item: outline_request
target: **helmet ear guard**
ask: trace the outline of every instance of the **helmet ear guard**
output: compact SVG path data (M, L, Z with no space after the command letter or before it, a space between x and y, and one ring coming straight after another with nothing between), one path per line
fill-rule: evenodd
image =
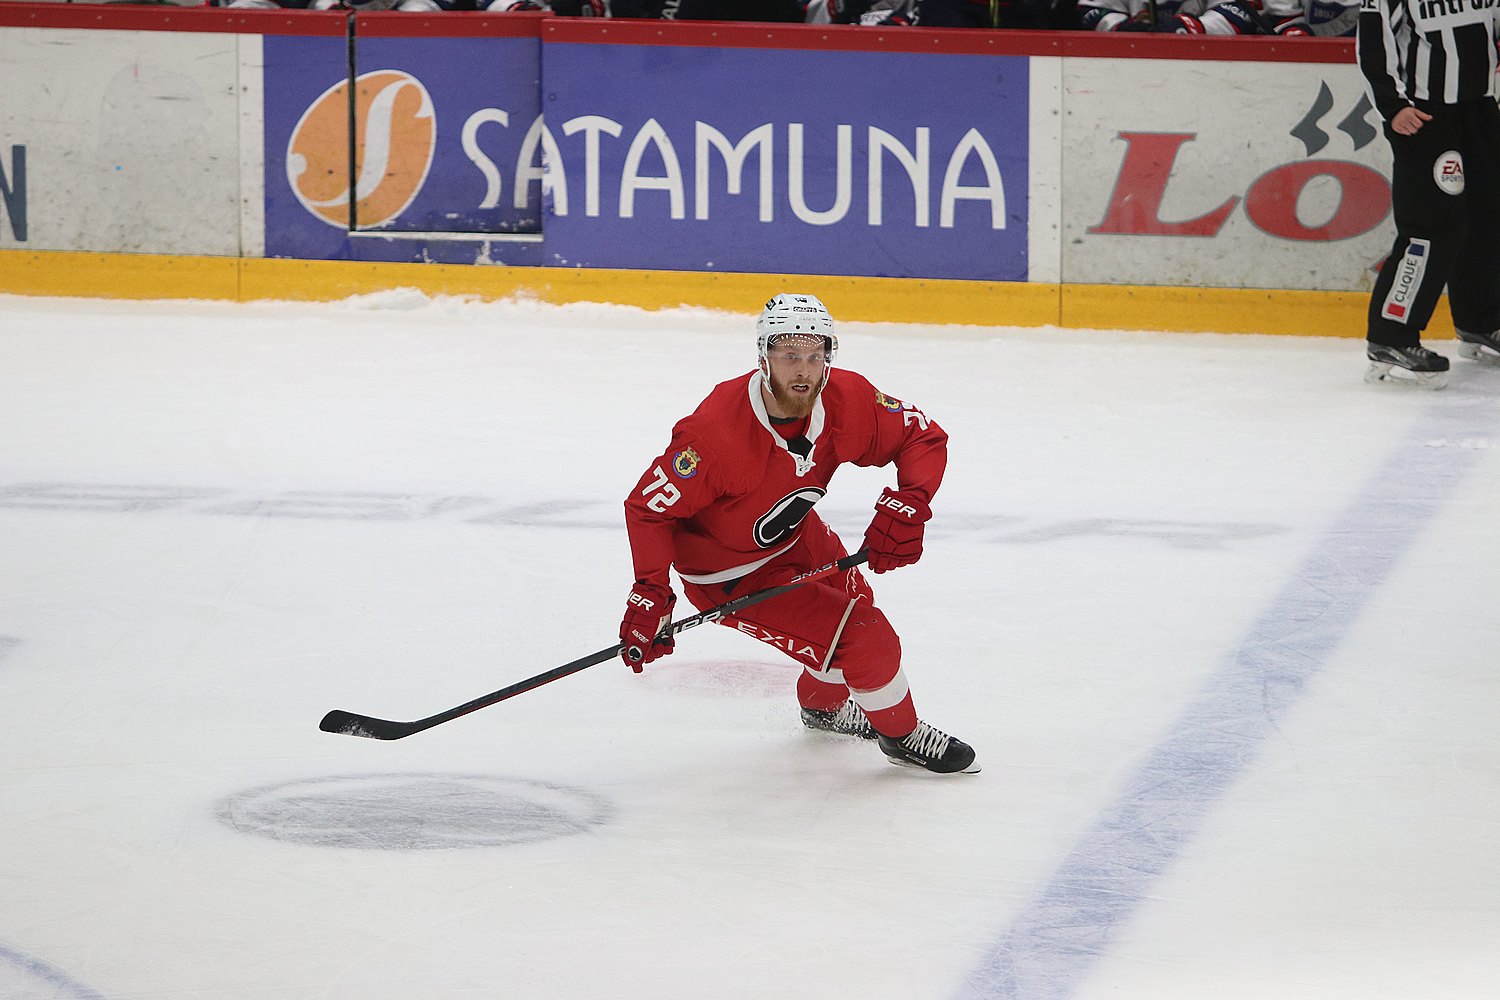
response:
M826 307L815 295L780 293L768 301L757 319L757 355L763 371L771 348L776 341L786 336L821 337L824 342L827 364L831 366L838 347L838 343L831 317Z

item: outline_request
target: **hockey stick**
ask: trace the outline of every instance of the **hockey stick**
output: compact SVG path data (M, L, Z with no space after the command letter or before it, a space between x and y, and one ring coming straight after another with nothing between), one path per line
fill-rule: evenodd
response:
M554 668L443 712L412 722L389 721L339 710L328 711L318 727L325 732L383 740L397 740L458 718L620 655L625 648L623 644L617 644ZM802 574L785 584L762 589L740 596L708 610L672 623L663 634L672 636L706 623L712 623L753 605L794 590L803 585L866 562L867 554L862 550L834 562Z

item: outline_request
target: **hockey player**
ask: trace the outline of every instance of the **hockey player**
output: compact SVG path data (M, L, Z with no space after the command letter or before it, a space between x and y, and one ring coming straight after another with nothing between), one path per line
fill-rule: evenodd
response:
M869 27L896 27L1038 29L1060 30L1069 27L1072 0L807 0L804 20L811 24L856 24Z
M1438 388L1446 381L1449 359L1421 346L1420 339L1446 282L1453 321L1465 356L1500 358L1500 186L1500 109L1496 102L1497 39L1500 35L1500 8L1492 2L1450 3L1421 0L1365 0L1357 24L1356 56L1373 104L1382 117L1394 157L1392 189L1396 239L1372 291L1367 324L1367 382L1384 381L1395 377Z
M804 20L803 0L668 0L662 11L663 17L686 21L726 21L799 23Z
M1332 37L1353 35L1359 8L1358 0L1223 0L1211 3L1200 11L1194 11L1191 4L1185 2L1179 11L1159 20L1156 31L1193 35L1279 35L1283 37Z
M635 575L620 630L624 661L634 670L674 650L671 635L658 637L670 620L675 599L668 570L675 566L688 599L702 611L744 593L784 583L806 570L847 556L843 543L813 510L839 465L895 466L897 486L883 490L863 541L871 571L880 574L918 561L930 504L946 469L947 434L918 408L880 393L860 374L831 368L838 344L827 308L813 295L779 294L769 301L757 320L758 369L717 385L693 413L676 424L667 450L651 463L624 504ZM978 772L973 748L918 719L901 665L901 643L858 568L814 582L719 621L773 646L802 665L796 688L803 723L810 728L875 740L891 761L940 773Z
M1153 6L1145 0L1080 0L1077 9L1079 26L1087 30L1153 32L1192 35L1279 35L1285 37L1315 36L1330 37L1353 34L1358 10L1358 0L1210 0L1163 0Z
M1079 0L1074 10L1078 28L1090 31L1123 32L1153 32L1156 21L1152 18L1165 19L1183 7L1183 3L1152 4L1147 0Z

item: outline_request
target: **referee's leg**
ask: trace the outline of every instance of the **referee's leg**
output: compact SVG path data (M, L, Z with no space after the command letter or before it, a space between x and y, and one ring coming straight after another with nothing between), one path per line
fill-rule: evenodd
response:
M1461 149L1461 132L1451 109L1434 109L1435 115L1414 135L1402 136L1385 129L1393 150L1393 210L1397 233L1391 251L1377 279L1369 306L1367 338L1371 343L1394 347L1416 347L1460 253L1467 231L1465 193L1453 193L1439 186L1435 167L1446 151Z
M1464 195L1467 202L1468 226L1467 237L1459 248L1448 282L1450 307L1455 327L1472 333L1491 334L1500 329L1500 107L1492 100L1480 100L1465 104L1463 117L1465 182Z

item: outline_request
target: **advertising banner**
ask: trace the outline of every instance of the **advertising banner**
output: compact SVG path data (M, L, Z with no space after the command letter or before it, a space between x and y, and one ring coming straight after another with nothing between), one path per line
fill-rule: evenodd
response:
M0 249L521 265L686 272L785 273L1099 285L1358 291L1368 290L1391 242L1390 153L1347 45L1313 39L1294 46L1152 40L1107 39L951 32L824 32L799 25L749 30L681 25L637 29L533 15L282 14L158 13L132 6L109 15L141 30L80 26L83 18L0 26L0 60L8 70L0 102Z
M535 233L541 229L541 168L537 150L541 102L540 44L538 38L355 38L356 73L370 85L360 88L360 110L355 119L368 129L364 137L365 164L374 158L372 136L382 110L409 102L427 117L421 138L391 152L429 161L425 183L415 186L404 209L393 212L394 204L378 210L367 203L368 217L357 219L357 228L440 232ZM392 196L397 200L408 195L403 189ZM409 176L418 175L413 161Z
M237 89L240 59L236 35L14 27L0 27L0 65L5 66L0 96L0 249L195 254L235 257L241 253Z
M268 256L350 259L521 263L538 252L516 238L539 243L541 194L539 40L533 37L358 38L354 47L352 102L348 46L342 38L267 37L265 42L266 252Z
M1025 56L549 43L545 51L543 92L547 153L546 263L558 266L1027 280L1029 73Z
M1390 211L1390 150L1353 64L1071 59L1064 62L1063 189L1063 281L1084 284L1129 284L1367 291L1395 236Z

